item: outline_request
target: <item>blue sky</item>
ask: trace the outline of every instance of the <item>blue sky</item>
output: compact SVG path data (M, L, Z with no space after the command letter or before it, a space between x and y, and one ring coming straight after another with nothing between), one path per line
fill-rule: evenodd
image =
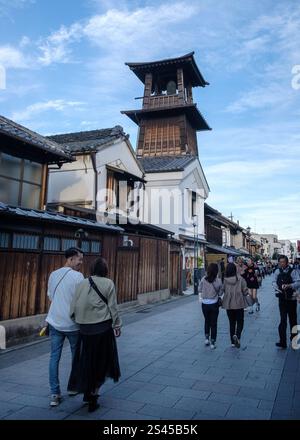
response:
M143 61L178 56L193 51L200 70L211 86L195 90L194 98L213 131L198 133L199 155L211 189L208 202L228 217L232 211L235 220L239 219L242 225L262 233L277 233L281 239L300 239L299 221L300 217L300 78L296 76L300 63L300 2L293 0L178 0L173 1L139 0L0 0L0 64L6 68L6 90L0 90L0 113L43 134L50 134L109 127L122 124L135 148L137 127L119 111L136 108L141 103L133 98L142 95L142 84L124 64L127 61Z

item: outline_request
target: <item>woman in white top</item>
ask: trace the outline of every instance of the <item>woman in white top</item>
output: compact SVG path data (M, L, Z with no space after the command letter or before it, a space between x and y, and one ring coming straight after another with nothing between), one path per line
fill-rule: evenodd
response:
M202 278L199 287L199 295L201 299L202 305L202 309L205 320L205 325L204 329L205 333L205 345L208 346L210 345L212 349L216 349L217 327L217 323L219 312L219 308L220 298L222 294L223 290L222 283L218 276L218 265L212 262L208 267L206 276Z

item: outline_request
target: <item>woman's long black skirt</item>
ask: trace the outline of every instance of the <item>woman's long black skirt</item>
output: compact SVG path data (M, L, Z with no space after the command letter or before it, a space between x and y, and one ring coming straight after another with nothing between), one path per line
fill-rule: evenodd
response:
M96 334L83 334L81 330L81 339L79 361L77 367L77 391L81 393L92 393L105 382L106 378L110 378L117 382L121 376L120 371L117 348L116 339L112 328L111 328Z

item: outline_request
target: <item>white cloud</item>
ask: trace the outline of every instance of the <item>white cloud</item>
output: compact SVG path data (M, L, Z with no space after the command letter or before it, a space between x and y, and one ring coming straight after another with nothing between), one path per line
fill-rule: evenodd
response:
M0 46L0 64L6 68L26 68L28 65L26 60L22 52L15 48L11 46L7 45L3 46Z
M34 117L38 116L42 113L50 110L53 111L63 112L71 108L72 109L81 110L84 104L85 103L73 101L68 101L62 99L50 100L46 102L40 102L30 105L22 111L14 112L11 119L22 122L23 121L27 121Z
M81 28L80 24L76 23L68 28L63 26L57 31L52 33L48 38L40 42L39 49L43 54L37 59L41 64L47 66L53 63L64 63L69 62L71 53L70 44L77 41L81 38Z
M258 109L262 109L269 108L273 110L277 108L282 111L284 107L289 106L293 101L297 99L297 96L289 85L288 81L285 86L281 83L273 83L262 86L257 87L249 91L242 93L240 97L236 100L227 106L226 111L233 113L240 113L247 110Z

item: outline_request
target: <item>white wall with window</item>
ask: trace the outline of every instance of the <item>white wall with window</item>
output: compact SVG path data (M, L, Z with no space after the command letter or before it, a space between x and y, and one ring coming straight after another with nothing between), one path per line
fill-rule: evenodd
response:
M20 206L25 208L40 209L42 206L42 190L43 168L42 164L23 159L1 152L0 153L0 202L15 206Z

